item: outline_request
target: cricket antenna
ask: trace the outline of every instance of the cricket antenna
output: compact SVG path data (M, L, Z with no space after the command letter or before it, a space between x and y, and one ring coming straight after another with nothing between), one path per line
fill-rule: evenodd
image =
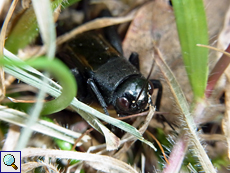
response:
M154 65L154 61L152 61L152 63L150 71L147 77L147 79L142 88L139 94L134 103L138 103L137 102L139 99L143 91L145 86L147 85L151 74L153 70Z

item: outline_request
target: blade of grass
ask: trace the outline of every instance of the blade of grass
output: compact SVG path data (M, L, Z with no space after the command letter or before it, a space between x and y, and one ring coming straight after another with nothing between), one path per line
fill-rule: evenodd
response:
M5 43L5 40L7 29L8 24L12 15L17 4L18 0L14 0L11 5L6 17L4 21L3 25L1 29L0 38L0 59L3 59L3 51ZM2 101L4 99L5 95L5 76L4 71L1 67L0 70L0 87L1 91L0 96L0 101Z
M22 154L22 158L41 156L46 156L51 158L70 159L86 161L90 162L97 163L97 167L96 168L101 165L100 169L99 170L103 172L113 172L132 173L137 173L137 171L128 164L124 162L109 156L102 155L96 154L87 153L72 151L55 150L30 148L25 148L27 149L23 149Z
M67 107L76 95L76 84L75 80L73 76L70 72L67 66L64 65L60 60L56 59L52 61L43 58L43 59L39 58L41 59L35 59L29 62L28 63L33 66L38 67L38 68L48 70L48 71L53 73L60 82L62 84L63 88L62 93L57 99L44 103L44 106L42 107L43 101L42 103L39 99L38 102L40 102L39 108L40 110L36 109L35 111L36 106L32 108L31 115L25 127L27 138L25 136L21 135L21 140L23 139L22 143L19 142L18 144L21 144L16 147L17 150L20 150L25 147L30 136L29 133L30 131L32 134L32 128L31 128L36 122L41 111L41 114L48 114L59 111ZM1 59L1 64L4 65L16 66L21 67L27 65L23 62L19 61L2 61ZM38 106L38 103L34 104ZM59 69L58 71L55 69ZM43 109L42 113L41 109ZM44 89L44 84L43 87Z
M203 2L203 0L172 0L175 17L181 46L183 58L185 66L192 88L194 95L194 100L195 102L199 99L204 97L204 93L206 88L208 72L208 51L196 46L198 44L203 44L208 45L208 32L205 12Z
M34 0L32 0L32 3L34 11L36 15L36 19L38 22L40 31L44 45L47 51L46 55L50 61L54 58L56 46L55 43L56 39L55 28L53 18L53 14L50 1L42 0L38 1ZM20 150L25 147L32 133L32 129L31 128L36 122L40 114L46 112L48 109L48 112L52 110L59 109L62 105L68 106L69 104L64 95L62 96L63 98L60 97L50 102L45 103L43 107L43 102L40 102L40 100L43 100L45 96L45 92L46 88L42 86L37 96L38 102L36 102L31 110L29 121L28 121L26 126L22 129L22 132L18 143L16 149ZM33 65L46 70L47 71L52 71L53 74L55 74L56 69L52 68L51 67L54 67L54 63L56 66L58 63L53 61L53 62L49 61L46 65L49 64L51 65L49 69L45 65L44 58L43 60L34 64ZM63 76L60 76L63 74L59 74L58 76L59 80L65 80ZM76 84L73 79L73 88L76 89ZM73 95L69 97L70 99L69 103L75 95ZM47 81L45 78L43 80L45 84ZM63 87L64 90L68 88L67 86ZM72 94L76 94L76 92L69 92ZM67 71L66 76L70 76ZM64 70L64 68L62 68L62 73ZM64 85L66 84L62 81ZM61 65L60 62L59 65ZM59 108L58 107L59 104Z
M81 134L70 130L47 121L42 120L38 120L34 126L31 128L35 131L58 139L63 140L72 144L76 143L75 142L75 139L79 138L81 135ZM26 113L18 111L17 110L8 108L4 106L0 106L0 119L3 121L17 125L23 127L25 127L29 117ZM87 135L84 135L80 142L76 145L79 146L82 144L82 142L86 142L91 138Z
M71 73L66 65L58 59L51 61L45 58L40 58L38 59L31 60L26 63L25 63L21 61L13 61L1 60L0 63L1 65L10 66L14 66L21 67L30 65L34 67L36 67L40 69L47 70L52 73L54 77L56 77L59 82L63 86L62 93L59 97L51 101L44 103L43 108L41 115L46 115L54 113L64 109L67 107L76 95L77 87L75 80L75 79ZM58 71L56 70L59 69Z
M175 99L176 105L178 106L178 110L180 114L180 117L182 129L181 129L179 138L178 139L175 144L171 154L170 155L169 162L170 164L164 169L164 173L179 172L179 169L182 164L182 162L187 150L188 145L189 143L196 157L199 159L199 162L205 172L215 172L215 170L201 143L198 136L196 132L196 125L194 121L193 117L189 110L190 108L184 95L183 92L176 79L172 72L162 57L161 53L160 52L157 48L155 48L156 54L156 62L161 71L165 78Z
M55 43L56 39L56 35L55 26L54 24L52 10L50 2L46 0L42 0L38 1L36 0L32 0L33 8L36 15L36 18L39 25L39 28L41 36L47 51L46 55L48 58L49 59L53 59L55 54L56 45Z

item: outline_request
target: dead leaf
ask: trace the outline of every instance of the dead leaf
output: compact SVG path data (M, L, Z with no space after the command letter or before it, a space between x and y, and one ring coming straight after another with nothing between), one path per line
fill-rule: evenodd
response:
M123 43L123 48L125 53L125 57L129 57L131 52L138 52L140 57L141 71L146 77L149 72L154 58L153 51L153 46L152 42L155 42L157 46L162 53L164 58L176 77L183 91L188 102L192 103L192 97L193 97L191 89L184 66L181 55L180 45L178 37L176 25L173 10L168 3L163 0L155 0L157 1L152 1L142 6L138 11L128 30L128 31ZM207 16L210 39L211 44L213 44L213 40L212 37L216 39L218 35L222 28L224 21L224 16L229 5L229 1L225 0L222 2L215 0L210 0L208 1L204 0ZM152 79L159 79L163 84L163 98L161 102L161 111L170 113L170 116L166 116L169 121L175 118L174 114L178 114L173 103L173 99L171 94L167 88L167 86L164 82L164 79L161 75L158 69L155 64L155 66L151 76ZM216 61L217 57L216 53L210 53L210 62Z

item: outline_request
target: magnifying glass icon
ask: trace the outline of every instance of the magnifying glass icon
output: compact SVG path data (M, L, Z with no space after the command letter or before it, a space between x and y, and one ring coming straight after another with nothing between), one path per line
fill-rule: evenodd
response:
M12 166L16 171L18 168L15 164L15 159L13 155L9 154L8 154L4 156L3 160L4 164L8 166Z

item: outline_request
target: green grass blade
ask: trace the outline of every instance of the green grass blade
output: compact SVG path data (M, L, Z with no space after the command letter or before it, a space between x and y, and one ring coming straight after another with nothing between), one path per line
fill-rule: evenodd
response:
M172 0L177 26L179 36L182 52L183 59L190 82L194 95L194 99L195 101L200 98L204 97L204 93L206 86L207 82L208 70L208 50L202 49L201 47L197 47L196 44L201 44L208 45L208 34L206 18L203 2L202 0Z
M1 60L0 63L1 65L8 66L23 68L25 66L31 65L32 66L40 69L44 69L52 73L59 81L62 85L62 94L57 98L51 101L47 102L43 104L43 109L41 113L43 115L51 114L59 111L64 109L69 105L76 95L77 90L77 86L74 77L70 72L68 68L64 63L57 59L55 59L51 61L43 57L40 57L42 58L30 60L25 63L21 61L17 61Z

